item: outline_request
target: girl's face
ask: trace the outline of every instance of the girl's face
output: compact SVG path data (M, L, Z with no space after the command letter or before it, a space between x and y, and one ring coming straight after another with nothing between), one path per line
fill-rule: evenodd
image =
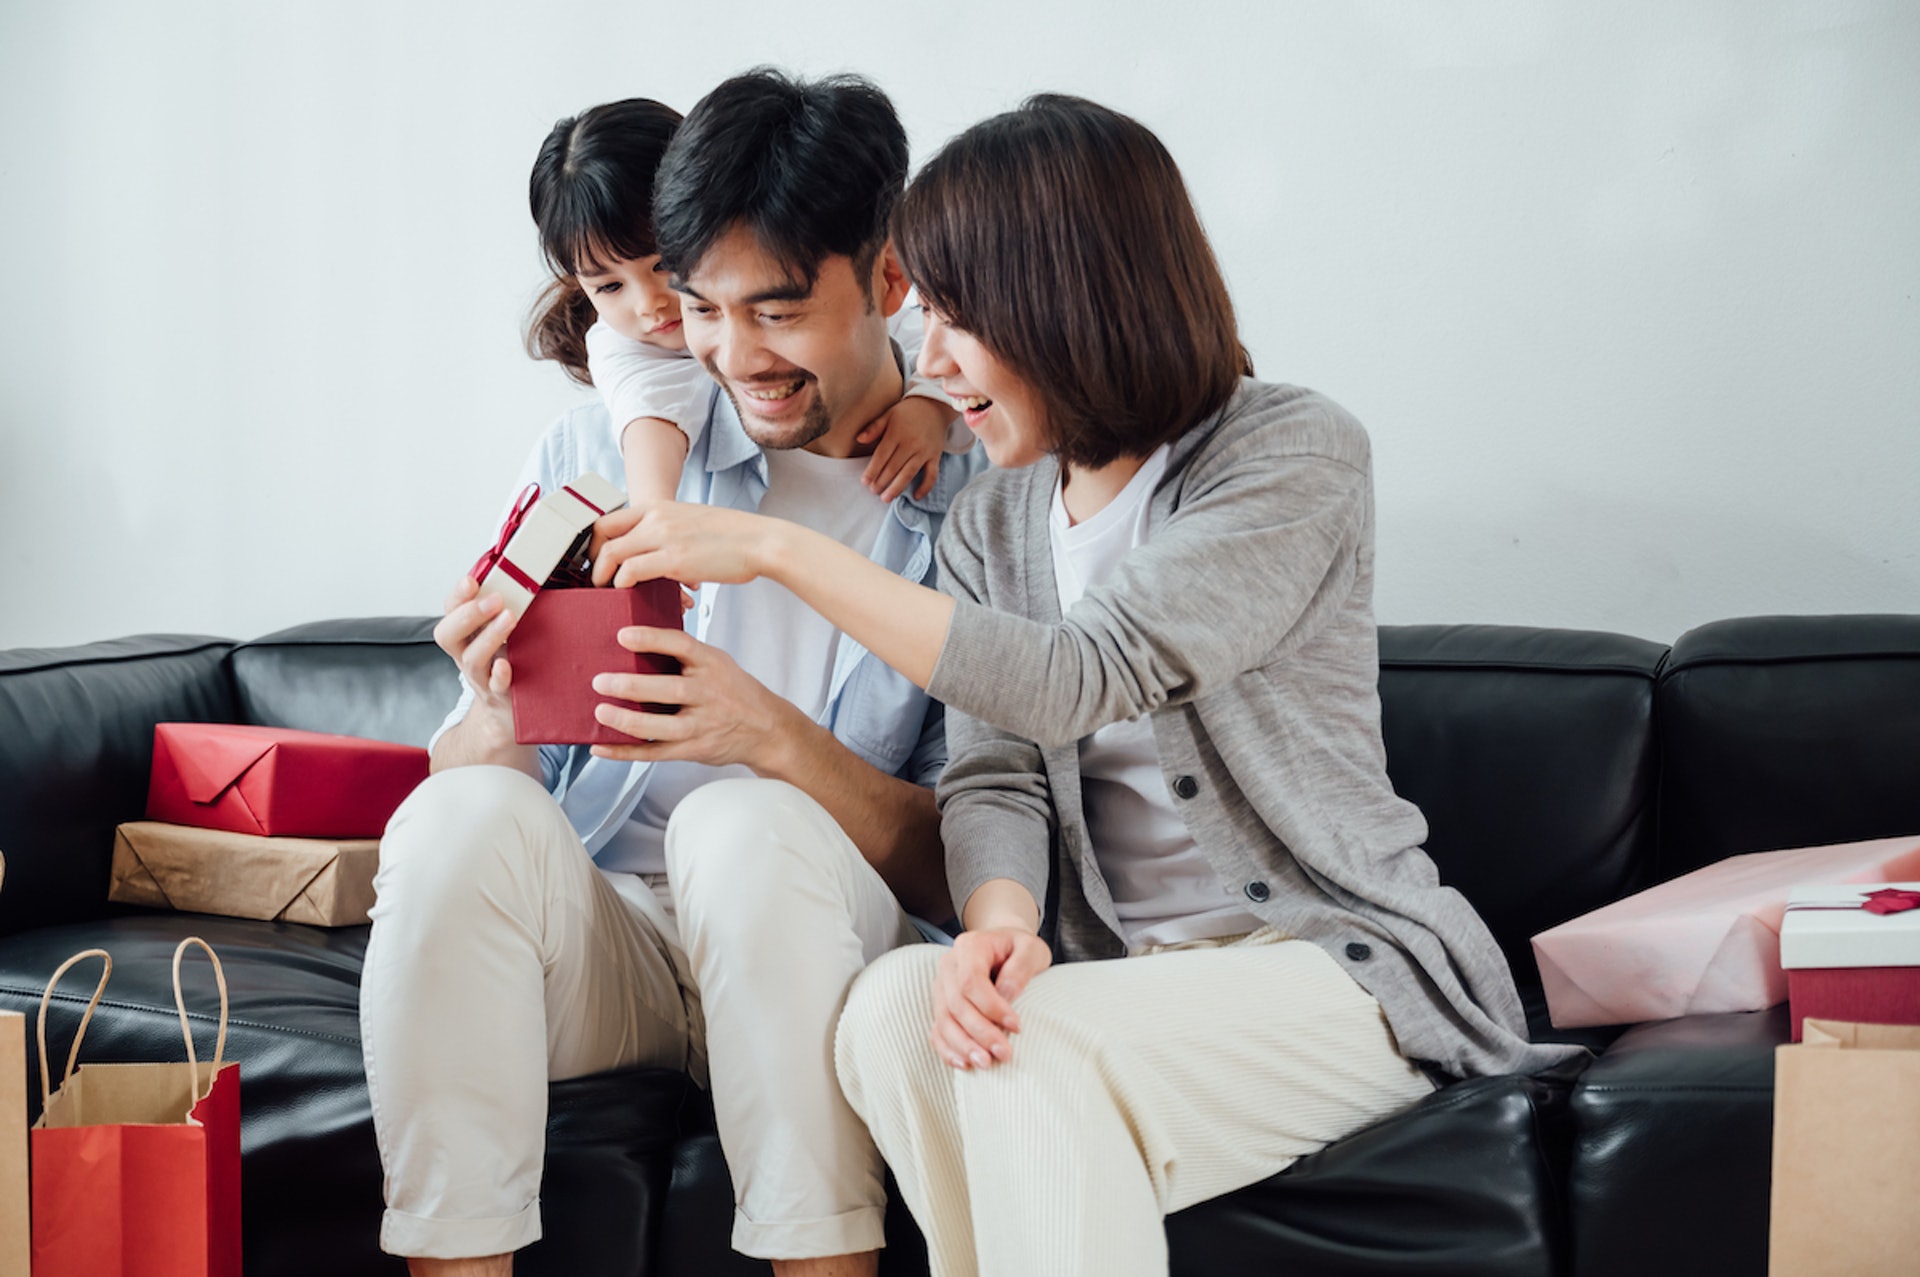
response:
M658 254L638 259L612 259L577 271L574 277L591 302L599 318L617 332L631 339L671 351L686 351L678 295L668 285L668 276L660 267Z
M921 376L938 380L944 392L962 409L963 419L983 444L991 462L999 468L1024 468L1046 455L1043 402L1030 385L998 359L972 334L953 325L923 302L925 338L917 364Z

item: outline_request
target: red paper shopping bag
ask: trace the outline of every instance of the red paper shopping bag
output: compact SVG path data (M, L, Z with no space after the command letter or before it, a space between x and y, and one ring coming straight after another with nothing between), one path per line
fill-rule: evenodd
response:
M75 1065L84 1031L106 987L112 959L103 949L88 950L61 964L43 995L37 1026L44 1111L31 1133L33 1277L241 1277L239 1065L224 1061L228 994L217 956L201 939L189 937L176 948L173 965L174 989L186 1043L185 1063ZM55 986L70 966L91 955L106 959L106 968L77 1030L60 1089L51 1089L45 1037L46 1007ZM188 945L199 945L212 959L221 999L221 1016L214 1060L198 1063L181 992L180 965Z

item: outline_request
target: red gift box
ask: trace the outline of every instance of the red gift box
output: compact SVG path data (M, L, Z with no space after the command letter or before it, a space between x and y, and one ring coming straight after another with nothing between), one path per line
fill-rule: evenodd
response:
M654 580L629 588L544 588L536 595L508 637L506 654L512 669L511 693L517 744L633 744L635 738L598 722L593 711L601 702L632 707L632 703L598 694L591 686L593 677L602 673L678 674L680 663L668 657L633 652L617 643L617 631L629 625L682 629L680 586L671 580ZM671 713L674 707L648 705L641 708Z
M1884 1025L1920 1025L1920 883L1906 882L1881 886L1833 885L1796 887L1788 904L1781 932L1781 954L1788 981L1793 1041L1800 1041L1806 1018Z
M265 836L319 838L379 838L394 810L429 773L427 751L413 746L290 729L215 723L161 723L157 725L146 816L151 820Z

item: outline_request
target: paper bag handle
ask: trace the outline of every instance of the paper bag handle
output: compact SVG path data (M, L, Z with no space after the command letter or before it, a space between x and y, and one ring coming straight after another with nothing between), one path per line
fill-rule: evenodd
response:
M181 979L181 965L188 947L196 945L205 952L212 964L220 996L220 1017L212 1073L217 1074L223 1062L228 1023L228 991L221 962L209 944L197 936L190 936L180 942L174 952L172 967L173 988L185 1043L190 1073L190 1087L195 1105L211 1094L213 1079L210 1075L207 1092L203 1093L199 1090L196 1050L184 1001Z
M48 1065L46 1042L46 1014L53 991L66 972L76 964L95 955L104 960L104 967L93 995L87 1005L74 1036L61 1084L63 1088L75 1069L81 1044L95 1010L103 995L112 971L112 957L105 949L93 948L75 954L58 967L46 986L40 1005L37 1022L37 1038L43 1110L50 1101L52 1089Z

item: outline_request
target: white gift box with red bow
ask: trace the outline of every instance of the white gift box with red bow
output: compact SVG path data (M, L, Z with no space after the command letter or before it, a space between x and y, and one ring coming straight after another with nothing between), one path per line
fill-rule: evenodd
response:
M1780 933L1782 967L1787 971L1794 1041L1800 1041L1805 1018L1873 1024L1920 1025L1920 881L1880 884L1796 886L1790 894Z
M495 545L476 563L470 575L479 584L479 594L500 594L513 614L521 616L559 565L581 554L597 517L625 506L627 498L615 485L597 474L588 473L543 496L536 484L524 490L506 519Z

